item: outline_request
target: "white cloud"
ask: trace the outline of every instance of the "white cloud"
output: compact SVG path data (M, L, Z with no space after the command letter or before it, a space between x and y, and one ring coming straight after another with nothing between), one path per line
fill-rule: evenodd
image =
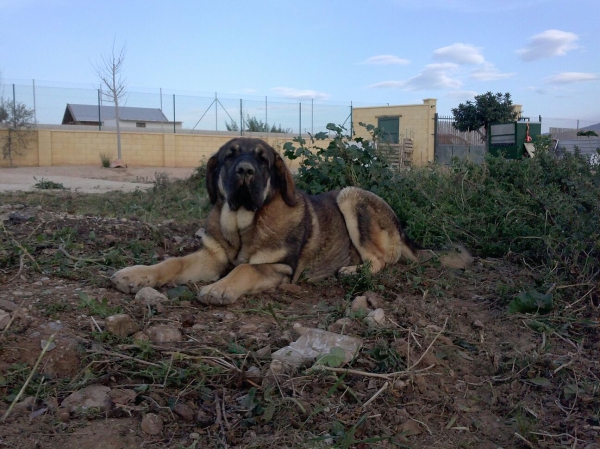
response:
M531 87L527 87L526 89L540 95L545 95L549 93L550 92L546 89L534 86L529 86Z
M558 56L563 56L569 51L578 48L575 42L580 38L574 33L551 29L531 37L527 46L517 51L523 61L531 61Z
M545 82L551 84L572 84L576 83L592 81L596 81L600 80L600 75L594 73L574 72L564 72L559 74L545 78Z
M405 65L410 64L410 61L405 59L400 58L394 55L378 55L369 58L358 64L373 65Z
M433 58L440 61L453 63L461 65L466 64L482 64L486 61L481 53L481 49L469 44L455 43L455 44L435 50L433 54Z
M475 96L478 94L476 91L450 91L452 92L448 92L445 96L454 100L459 101L473 101Z
M456 89L460 88L462 84L460 80L456 79L451 76L458 68L457 64L447 63L442 63L438 64L429 64L416 76L408 79L399 81L387 81L378 83L366 87L371 88L389 88L402 89L411 91L433 89L442 89L447 88Z
M274 92L278 95L282 97L287 98L298 100L308 100L312 99L317 100L323 100L327 99L331 96L325 93L312 90L303 90L294 88L282 87L276 87L271 89Z
M470 75L471 79L479 81L490 81L508 78L514 76L516 73L502 73L497 69L493 63L486 62L481 66L473 70Z

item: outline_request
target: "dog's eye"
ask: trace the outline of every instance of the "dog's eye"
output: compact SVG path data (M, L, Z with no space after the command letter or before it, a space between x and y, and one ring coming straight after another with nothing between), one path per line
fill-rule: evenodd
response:
M234 158L235 155L233 151L228 152L225 156L225 159L230 159Z

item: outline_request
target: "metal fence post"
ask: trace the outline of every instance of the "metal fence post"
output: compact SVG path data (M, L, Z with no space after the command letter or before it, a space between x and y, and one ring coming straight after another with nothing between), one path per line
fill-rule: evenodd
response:
M37 124L36 102L36 94L35 85L35 81L33 78L32 82L33 90L33 106L34 120L34 124Z
M301 137L302 133L301 129L302 125L302 112L301 101L299 104L299 137Z
M354 135L353 122L353 104L351 100L350 109L350 134L353 138Z
M311 99L311 134L315 135L314 134L314 99Z
M267 96L265 96L265 123L268 124L268 109L267 100Z
M102 129L101 112L101 90L99 89L97 90L98 94L98 121L99 131L103 130Z
M215 131L219 130L218 129L218 101L217 92L215 92Z
M244 135L243 120L243 101L244 100L240 99L240 135L242 136Z
M13 122L13 126L16 127L16 97L15 84L12 84L13 98L13 118L12 116Z
M175 94L173 94L173 132L176 133L176 105Z
M436 112L434 116L434 162L436 159L436 155L438 144L438 118L439 116L437 112Z

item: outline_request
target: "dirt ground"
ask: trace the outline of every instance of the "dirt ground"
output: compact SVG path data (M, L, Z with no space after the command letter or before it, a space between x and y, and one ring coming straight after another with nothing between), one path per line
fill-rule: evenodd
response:
M0 168L0 192L14 191L21 190L25 191L34 189L34 185L42 179L62 184L67 189L82 193L102 193L113 190L130 191L137 189L145 189L151 187L157 173L165 173L172 179L183 179L189 177L193 170L189 168L151 167L108 168L89 166L58 166L56 167L30 167Z
M10 448L273 448L277 447L320 448L559 448L600 449L600 341L598 329L598 306L589 297L568 299L572 306L568 315L509 314L506 305L516 292L539 281L535 273L506 259L478 259L468 270L452 270L433 265L397 265L370 279L333 278L318 284L302 284L244 297L228 307L205 307L194 301L197 286L160 289L168 298L157 303L146 303L113 289L108 279L117 266L154 262L195 251L200 243L195 233L201 223L179 224L167 218L160 224L146 224L135 219L72 215L23 204L3 204L0 211L5 217L0 238L0 309L11 311L15 319L0 338L0 416L4 415L23 385L27 385L18 403L0 427L0 446ZM355 336L364 343L350 366L300 370L273 378L270 354L294 341L293 323ZM56 179L88 176L91 189L101 180L138 185L154 176L154 169L113 170L71 167L58 169L1 169L2 184L5 173ZM160 324L180 332L180 340L161 344L132 336L119 337L108 331L107 316L126 313L143 333ZM102 386L111 392L101 407L66 409L67 397L90 386ZM386 318L378 325L367 324L362 313L347 312L352 299L368 289ZM186 169L160 169L172 176L186 176ZM20 258L10 259L8 248L19 247ZM52 335L55 347L39 358ZM556 291L568 291L568 286L556 286Z

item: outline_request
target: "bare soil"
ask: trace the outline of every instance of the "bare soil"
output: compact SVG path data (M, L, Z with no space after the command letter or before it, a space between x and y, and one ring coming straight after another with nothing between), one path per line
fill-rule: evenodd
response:
M59 166L55 167L30 167L0 168L0 192L33 190L36 183L43 179L61 184L67 189L82 193L104 193L112 190L131 191L137 189L145 189L151 187L156 178L156 173L165 174L171 179L184 179L190 176L194 169L188 168L156 167L144 167L110 168L87 166Z
M41 353L42 344L53 334L57 346L45 355L25 394L34 398L31 406L13 411L5 422L0 422L0 446L16 448L267 448L282 447L401 448L600 448L600 346L598 332L598 307L587 298L573 298L573 305L584 317L507 314L507 292L535 283L537 275L522 266L501 259L480 259L468 270L448 270L435 265L397 265L368 280L387 316L383 327L369 327L359 315L350 315L351 322L342 332L363 338L363 348L348 368L352 370L304 370L269 381L270 353L294 341L292 324L326 329L345 314L351 299L366 288L355 279L331 279L316 285L303 284L248 296L227 307L205 307L194 301L194 289L162 289L170 298L160 310L141 305L133 297L112 289L108 280L115 267L194 252L200 243L194 236L198 224L181 225L168 220L153 226L135 220L69 215L15 204L3 206L3 212L15 211L19 214L4 222L3 243L25 242L29 236L39 235L36 245L28 245L20 260L0 270L0 299L20 307L18 317L0 339L0 416L4 414ZM105 317L118 310L131 315L142 330L158 322L175 327L183 333L183 342L159 345L118 338L105 331ZM129 401L112 400L109 410L61 415L60 403L72 392L97 383L128 394ZM141 430L141 419L151 411L161 417L165 426L154 436Z

